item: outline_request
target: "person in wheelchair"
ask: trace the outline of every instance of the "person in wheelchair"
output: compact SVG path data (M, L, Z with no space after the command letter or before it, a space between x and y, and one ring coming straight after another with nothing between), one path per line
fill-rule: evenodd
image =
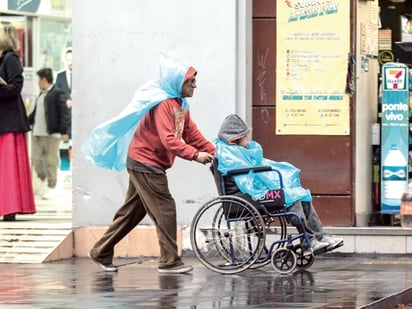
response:
M215 139L216 150L215 157L217 161L218 171L225 176L229 170L262 166L269 166L281 172L283 183L283 189L287 211L296 213L302 219L304 228L311 240L312 248L314 252L325 251L331 251L343 245L343 239L329 235L324 232L320 219L312 203L312 197L310 191L301 187L299 175L300 170L287 162L278 162L267 159L263 157L263 150L260 144L253 140L249 140L248 134L252 131L243 120L236 114L231 114L224 119L218 134L218 139ZM262 207L259 202L266 193L271 190L279 189L281 185L278 174L272 171L253 173L225 177L225 195L236 195L241 197L252 203L256 208ZM296 218L290 216L290 223L299 229Z

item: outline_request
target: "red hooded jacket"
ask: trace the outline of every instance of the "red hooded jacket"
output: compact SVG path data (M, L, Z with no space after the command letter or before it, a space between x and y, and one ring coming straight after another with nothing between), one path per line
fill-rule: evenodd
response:
M172 166L176 156L180 157L187 160L193 160L197 151L203 151L214 154L215 150L215 145L207 140L198 129L196 124L191 119L189 110L183 110L181 106L181 100L177 98L165 100L153 108L140 120L129 147L128 156L135 161L148 164L160 168L165 171Z

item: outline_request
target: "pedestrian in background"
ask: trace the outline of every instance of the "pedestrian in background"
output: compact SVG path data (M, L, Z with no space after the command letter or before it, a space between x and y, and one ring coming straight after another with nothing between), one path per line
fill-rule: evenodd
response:
M64 50L64 54L63 59L65 69L57 73L55 85L59 88L65 92L67 100L66 99L66 104L69 110L70 120L69 130L68 134L69 136L69 140L63 144L60 150L61 170L70 170L71 166L72 148L71 142L72 134L72 99L71 95L72 85L72 48L70 47Z
M11 23L5 22L0 22L0 116L0 216L3 216L4 221L16 221L16 214L31 214L36 212L32 184L28 152L27 137L27 133L30 128L25 108L21 94L23 83L23 68L20 60L18 56L15 52L19 49L19 42L16 29Z
M40 180L40 184L37 188L37 194L43 199L49 200L54 198L56 193L57 177L60 159L59 154L60 141L68 141L68 136L70 116L66 103L66 96L64 92L53 85L53 76L52 69L48 68L44 68L37 71L38 81L39 87L41 91L38 97L33 111L29 117L30 123L33 127L32 140L32 161L36 174Z
M72 99L71 95L72 85L72 48L70 47L65 50L64 57L64 63L65 69L57 74L56 79L55 86L59 88L65 92L67 99L66 104L70 111L70 125L69 136L71 139L71 117Z
M116 213L112 223L101 239L96 242L89 255L94 261L106 271L117 271L117 266L112 264L115 245L125 236L148 214L155 224L160 248L160 256L158 266L158 272L173 274L188 272L192 270L192 266L184 264L177 250L177 231L176 204L169 190L166 172L174 163L176 156L189 160L205 163L212 161L215 149L214 145L203 136L191 118L188 104L185 98L193 96L196 85L196 77L197 71L192 67L177 64L162 57L160 67L160 80L148 83L139 90L135 96L137 102L142 101L155 104L138 122L128 149L126 164L129 175L129 185L124 204ZM83 148L83 152L94 152L94 144L89 142L88 146ZM153 93L153 97L146 99L146 93ZM96 136L98 142L103 136Z

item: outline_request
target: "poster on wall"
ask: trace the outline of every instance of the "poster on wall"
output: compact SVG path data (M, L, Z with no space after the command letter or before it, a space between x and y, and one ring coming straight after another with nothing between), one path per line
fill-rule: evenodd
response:
M348 58L350 43L350 1L344 0L310 1L290 0L286 1L276 1L277 9L277 36L276 107L276 134L283 135L350 135L349 106L349 95L345 92L348 67Z
M400 212L400 207L402 194L408 188L409 126L409 89L408 68L405 64L397 63L385 63L382 68L383 82L382 101L381 134L381 213L395 214Z

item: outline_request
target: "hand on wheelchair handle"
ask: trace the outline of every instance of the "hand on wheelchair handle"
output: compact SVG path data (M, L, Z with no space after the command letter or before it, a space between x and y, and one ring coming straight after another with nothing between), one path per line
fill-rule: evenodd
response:
M198 157L197 155L196 161L203 164L209 163L213 161L213 155L210 154L206 152L199 152Z

